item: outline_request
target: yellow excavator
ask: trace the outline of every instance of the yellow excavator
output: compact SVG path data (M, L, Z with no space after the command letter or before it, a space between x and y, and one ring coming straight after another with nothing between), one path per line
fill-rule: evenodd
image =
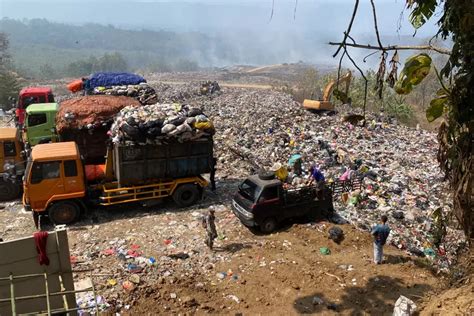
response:
M331 100L335 87L339 86L340 84L345 83L345 90L344 92L347 96L352 77L352 73L349 71L348 73L341 77L337 80L333 80L328 83L325 88L323 94L322 100L315 100L305 99L303 103L303 107L308 110L325 111L334 111L334 104Z

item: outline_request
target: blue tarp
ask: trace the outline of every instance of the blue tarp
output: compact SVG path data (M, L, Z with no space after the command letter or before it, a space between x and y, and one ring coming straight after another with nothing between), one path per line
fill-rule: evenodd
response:
M92 75L86 80L85 85L85 90L92 90L97 87L108 87L120 85L134 85L145 82L147 81L144 78L138 75L130 73L120 73L104 72L102 73L96 73Z

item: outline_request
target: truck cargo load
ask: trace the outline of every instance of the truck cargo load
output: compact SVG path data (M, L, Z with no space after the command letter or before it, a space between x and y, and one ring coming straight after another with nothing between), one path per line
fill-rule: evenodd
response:
M85 79L84 89L88 91L92 91L95 87L108 87L126 85L137 85L141 83L146 83L146 80L141 76L132 73L128 73L122 72L123 73L107 72L93 73L86 81Z
M56 129L62 141L73 141L77 143L82 156L84 157L86 164L99 164L104 162L107 149L106 144L109 139L108 133L114 117L121 109L127 106L134 107L140 106L139 102L132 98L121 96L86 96L72 99L61 102L56 118Z

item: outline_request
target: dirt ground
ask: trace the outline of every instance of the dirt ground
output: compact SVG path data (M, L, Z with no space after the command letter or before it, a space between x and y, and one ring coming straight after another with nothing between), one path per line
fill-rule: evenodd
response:
M134 314L156 313L173 314L235 314L254 315L316 313L351 315L355 314L388 315L392 313L395 302L401 294L418 303L429 292L437 289L443 278L432 274L422 261L415 260L393 247L386 247L385 264L375 266L372 262L372 243L369 235L349 225L339 225L344 230L345 238L339 246L328 238L328 229L334 225L327 222L313 223L286 223L279 232L269 235L256 234L241 225L227 207L217 209L217 227L221 238L217 242L215 251L208 250L203 242L204 233L195 212L204 213L210 205L217 202L212 196L196 207L180 212L172 205L167 205L142 209L124 209L92 212L79 223L69 227L69 239L72 255L77 257L98 274L111 273L120 283L131 274L119 269L120 261L113 257L87 255L90 248L102 251L119 238L139 245L142 252L159 258L158 265L138 274L143 281L131 293L118 286L112 289L106 287L108 277L97 277L93 280L98 286L100 295L108 298L115 297L124 301L122 312ZM5 240L33 233L34 229L30 214L23 213L16 203L0 211L0 229ZM174 260L171 267L161 256L184 252L194 254L187 258ZM330 255L324 255L319 252L321 247L330 248ZM172 239L172 245L163 246L163 240ZM74 265L75 270L81 269L82 265Z
M400 295L404 295L416 301L436 286L437 278L424 268L395 249L387 249L386 256L387 264L375 266L371 261L371 242L369 237L350 226L342 226L347 236L341 245L337 245L327 239L327 222L315 226L299 225L273 235L259 237L256 244L244 244L237 242L223 242L218 251L235 251L232 261L219 264L215 267L214 271L229 271L238 276L237 280L227 277L223 280L210 281L198 290L193 289L193 283L184 281L176 286L167 284L155 285L154 289L162 295L141 300L132 311L138 313L153 311L161 312L170 311L180 313L190 311L189 298L194 298L197 304L191 311L196 312L239 313L252 315L313 313L342 314L346 315L364 313L373 315L392 314L393 304ZM331 255L322 255L319 251L320 246L328 246L331 250ZM178 293L179 300L167 299L167 295L172 291ZM258 244L259 239L267 242L264 246ZM322 300L321 304L315 303L316 297ZM235 302L232 296L236 296L240 302ZM346 267L352 266L354 270L348 271ZM252 234L244 230L243 235Z

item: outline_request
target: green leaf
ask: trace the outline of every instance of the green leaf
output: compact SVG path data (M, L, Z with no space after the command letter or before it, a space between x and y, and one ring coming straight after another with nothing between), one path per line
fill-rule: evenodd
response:
M426 111L426 117L429 122L432 122L438 118L443 114L444 108L448 101L448 97L440 97L442 98L437 98L432 100L429 107Z
M424 25L429 18L433 15L436 8L437 2L436 0L417 0L413 10L410 14L409 19L414 28L417 29ZM408 5L410 7L414 4L412 3Z

